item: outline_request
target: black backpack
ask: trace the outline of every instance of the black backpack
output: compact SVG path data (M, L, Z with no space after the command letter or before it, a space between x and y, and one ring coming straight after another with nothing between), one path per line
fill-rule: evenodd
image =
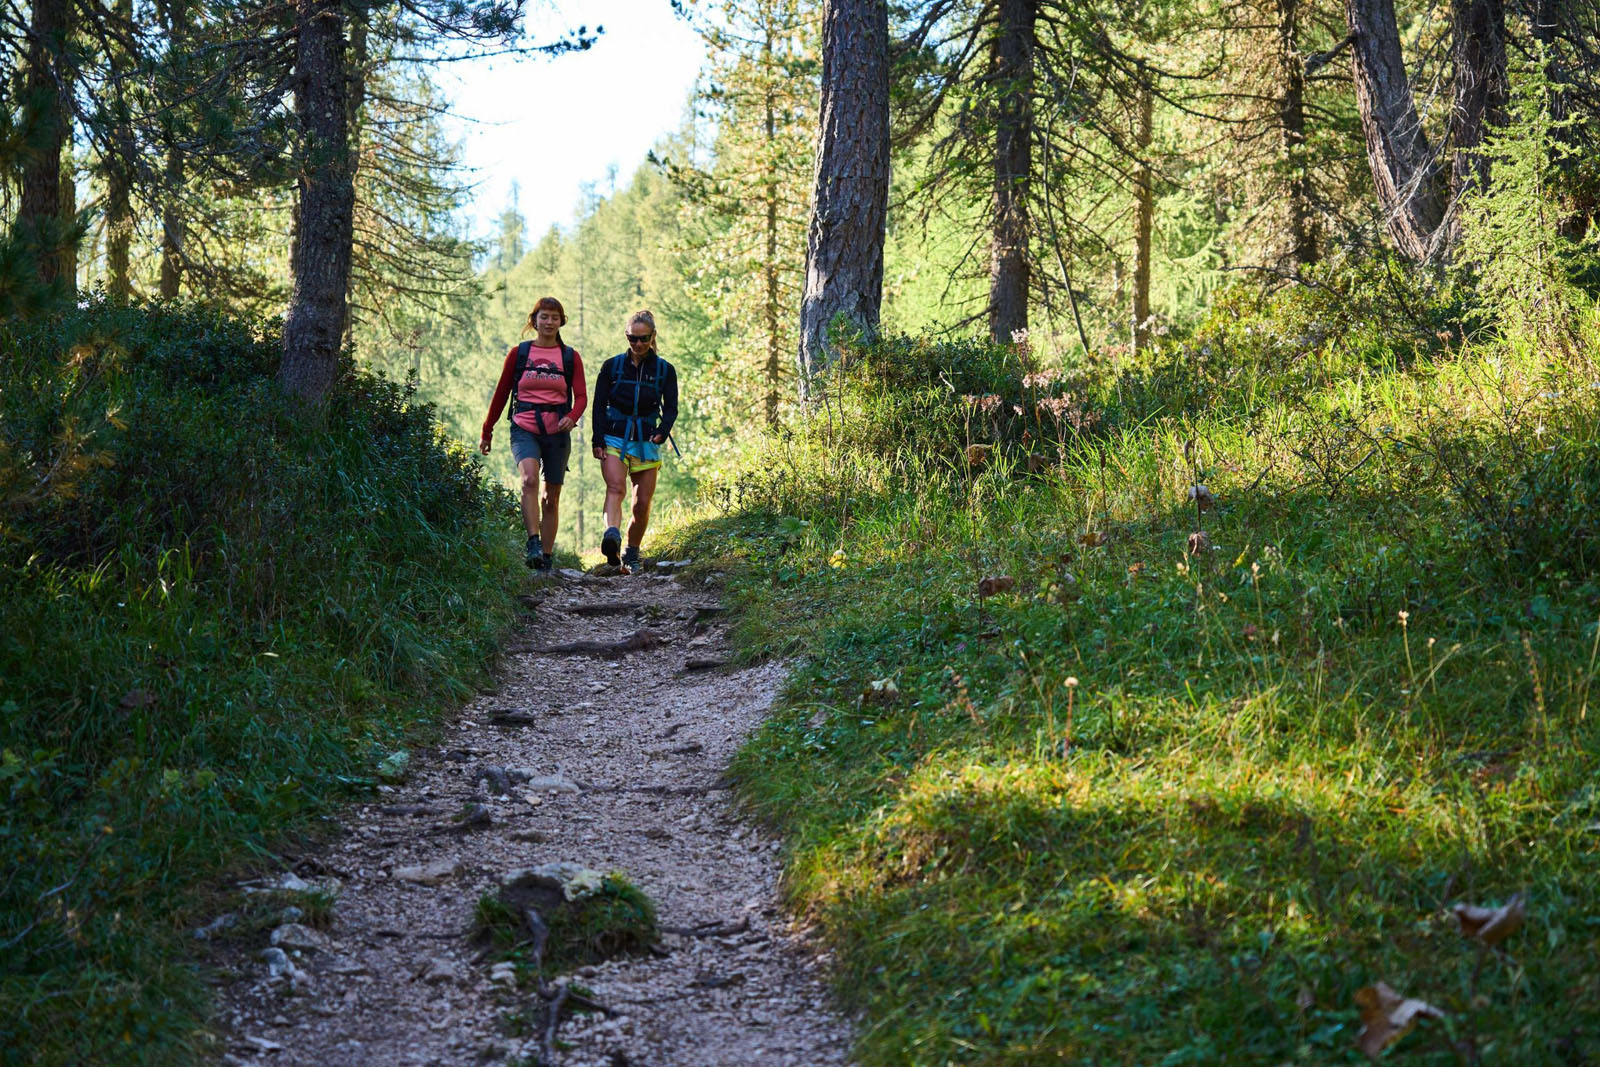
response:
M515 414L531 411L540 413L549 412L556 414L558 419L571 413L573 392L572 386L575 369L575 351L564 343L560 346L563 376L567 387L567 399L561 404L554 405L523 402L518 397L519 384L526 372L532 345L531 340L521 342L516 349L516 360L507 417L510 424L515 425Z

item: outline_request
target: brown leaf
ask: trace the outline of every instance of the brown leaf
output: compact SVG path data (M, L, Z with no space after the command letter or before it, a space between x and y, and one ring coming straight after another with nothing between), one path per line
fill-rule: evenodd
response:
M1026 465L1027 471L1031 474L1035 474L1044 470L1050 465L1047 457L1038 453L1028 453L1026 460Z
M980 580L978 587L979 597L985 598L1009 591L1015 587L1016 581L1014 577L1006 575L986 577Z
M975 467L980 467L986 464L989 458L990 446L982 444L973 444L966 447L966 458L969 465Z
M1358 990L1355 997L1363 1026L1355 1039L1358 1049L1373 1059L1386 1048L1409 1032L1421 1018L1444 1018L1444 1012L1422 1000L1404 997L1382 981Z
M1511 896L1502 906L1493 909L1459 902L1452 909L1459 922L1462 935L1471 938L1475 938L1492 947L1498 945L1524 925L1526 918L1526 903L1520 892Z
M118 705L123 709L129 711L140 708L148 707L154 704L157 698L147 690L142 688L135 688L130 690L121 697Z
M1194 556L1210 551L1212 546L1209 536L1205 531L1195 531L1188 536L1187 549L1189 555Z
M1108 539L1106 534L1102 531L1091 530L1086 532L1079 537L1079 543L1089 548L1098 547L1104 545Z

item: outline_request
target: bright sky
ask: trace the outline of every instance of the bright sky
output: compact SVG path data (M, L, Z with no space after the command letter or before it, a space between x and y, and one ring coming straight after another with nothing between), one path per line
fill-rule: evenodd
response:
M550 59L508 57L440 65L439 82L454 102L455 121L449 128L463 140L464 159L477 181L472 212L475 231L486 236L493 232L493 221L509 202L512 180L519 183L518 205L533 240L551 225L573 220L583 184L592 182L600 195L611 193L608 171L614 166L618 183L624 183L657 140L681 125L692 85L706 55L701 38L672 11L669 0L534 0L528 5L528 40L547 42L580 25L605 29L591 49Z

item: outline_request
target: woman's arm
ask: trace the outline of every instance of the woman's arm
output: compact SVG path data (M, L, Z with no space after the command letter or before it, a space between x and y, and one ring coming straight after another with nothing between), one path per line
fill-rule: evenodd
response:
M587 408L587 392L583 365L581 357L577 351L573 349L572 408L567 417L570 421L569 425L575 426Z
M669 363L663 378L661 402L661 417L657 432L653 439L658 443L665 442L675 423L678 413L678 385L676 369Z
M480 450L484 455L489 453L494 427L503 412L513 386L513 380L515 373L516 347L514 346L508 351L501 375L492 396L489 411L481 430Z
M603 450L606 419L605 413L609 403L609 394L611 386L611 360L607 359L601 365L595 385L593 398L594 414L591 420L592 430L592 446L597 456Z

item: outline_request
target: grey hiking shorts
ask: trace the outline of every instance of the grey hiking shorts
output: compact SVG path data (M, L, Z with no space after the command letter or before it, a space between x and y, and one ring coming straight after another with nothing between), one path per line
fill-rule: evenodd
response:
M550 435L535 434L513 424L510 433L510 445L513 458L519 468L524 460L533 459L541 462L543 482L555 485L563 484L571 452L571 431Z

